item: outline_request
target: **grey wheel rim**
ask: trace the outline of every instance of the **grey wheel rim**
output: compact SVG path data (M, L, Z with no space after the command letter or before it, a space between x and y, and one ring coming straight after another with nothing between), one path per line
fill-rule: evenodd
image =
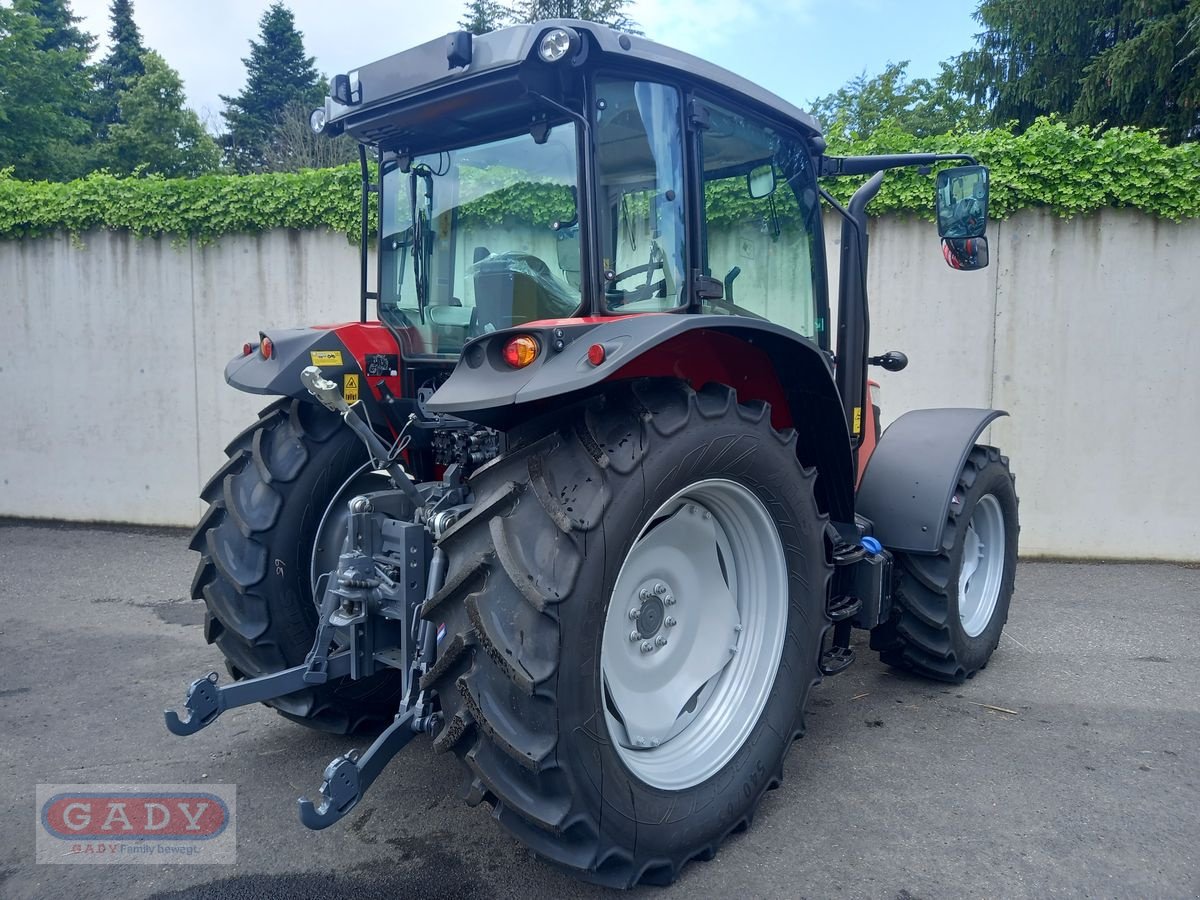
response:
M986 630L994 614L1002 585L1006 551L1003 512L995 495L987 494L978 500L965 533L958 588L958 606L961 625L968 636L976 637Z
M319 605L321 597L318 591L318 579L336 569L347 531L349 518L349 501L360 494L386 489L389 484L389 477L386 472L372 469L372 462L367 462L354 471L337 490L322 516L315 535L310 565L310 583L314 603Z
M776 526L764 503L744 485L725 479L706 479L683 489L659 507L638 536L623 563L610 598L602 639L601 672L607 726L626 768L646 784L666 790L682 790L705 781L719 771L744 744L763 712L775 682L787 630L788 592L786 557Z

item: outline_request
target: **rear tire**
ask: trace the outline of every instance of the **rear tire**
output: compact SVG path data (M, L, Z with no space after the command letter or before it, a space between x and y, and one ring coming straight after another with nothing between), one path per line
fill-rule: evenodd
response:
M985 667L998 644L1007 617L1014 587L1019 527L1015 482L1006 459L993 447L974 446L958 479L947 515L941 552L935 555L896 553L893 620L871 632L871 645L885 663L941 681L961 683Z
M311 565L318 524L343 483L368 460L364 446L337 416L311 403L283 398L262 411L260 419L226 447L228 461L210 480L200 496L211 504L193 533L190 547L202 554L192 585L192 596L206 602L205 637L224 654L230 674L236 679L266 675L302 663L312 645L318 618L312 592ZM394 718L400 699L401 673L391 671L357 682L345 678L267 701L283 715L310 728L337 733L381 730Z
M739 404L728 386L709 385L698 393L678 382L638 381L564 415L526 444L480 470L473 478L476 506L440 540L450 560L446 585L423 609L424 618L445 629L437 662L421 684L437 690L446 720L434 746L455 752L470 769L468 802L489 802L498 821L535 852L587 879L615 887L672 882L690 858L710 859L728 834L746 827L765 791L781 782L784 753L803 730L803 710L811 685L819 680L818 656L829 623L824 609L829 576L822 516L813 497L814 472L797 462L795 432L772 429L769 407L761 403ZM633 623L629 597L613 594L634 545L673 517L661 511L694 486L701 486L688 498L703 507L706 495L718 521L747 496L746 510L762 509L768 530L778 535L778 579L786 595L774 609L784 627L764 641L774 647L770 678L753 703L762 711L738 721L740 738L713 744L716 757L729 760L712 773L698 763L694 776L666 787L646 782L670 782L629 761L631 737L613 723L613 699L602 678L606 622L628 642L630 626L657 628L667 611L679 616L678 627L668 629L675 654L689 623L683 621L696 593ZM707 697L698 690L673 725L682 727L646 753L664 752L691 733L711 698L730 696L720 679L739 677L732 661L718 669ZM745 628L739 649L754 652L754 618L731 585ZM610 603L624 624L608 618ZM738 565L736 546L727 564Z

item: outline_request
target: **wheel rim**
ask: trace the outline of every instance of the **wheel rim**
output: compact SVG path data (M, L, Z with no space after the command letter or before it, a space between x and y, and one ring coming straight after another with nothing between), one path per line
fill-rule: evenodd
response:
M992 618L1000 594L1005 560L1005 539L1003 513L997 499L990 493L980 499L973 512L965 535L959 580L958 603L961 625L968 636L976 637L986 629Z
M323 514L314 537L310 566L310 583L313 601L318 606L321 598L318 589L318 579L336 569L348 527L349 515L349 500L361 494L386 489L389 479L388 473L373 469L372 462L367 462L354 471L337 490Z
M768 508L746 487L726 479L708 479L680 491L660 507L639 534L621 568L607 610L601 649L601 674L607 724L617 752L631 772L646 783L662 789L681 790L703 782L722 768L739 750L758 721L772 690L786 634L788 606L787 567L782 543Z

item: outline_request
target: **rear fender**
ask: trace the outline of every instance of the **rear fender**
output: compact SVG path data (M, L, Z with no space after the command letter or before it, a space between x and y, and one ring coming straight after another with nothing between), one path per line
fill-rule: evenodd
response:
M913 553L932 554L940 552L947 513L958 477L973 446L986 426L1007 412L987 409L946 408L911 411L901 416L884 431L862 477L857 497L857 512L873 522L875 536L886 548Z
M348 399L380 400L382 395L379 386L382 381L395 397L401 394L400 363L396 339L379 323L354 322L320 328L272 329L266 333L273 343L272 356L266 360L257 349L248 354L235 357L225 367L225 379L233 388L251 393L311 399L300 381L300 372L307 366L318 365L325 377L335 381Z
M641 377L675 377L697 388L715 380L735 388L740 401L761 400L772 404L772 424L778 429L797 427L799 460L819 470L818 493L823 507L837 521L853 521L854 472L849 437L828 356L811 341L770 322L738 317L701 315L646 314L615 319L555 321L531 324L483 336L469 343L453 373L426 405L430 412L449 413L502 430L599 390L605 383ZM535 361L524 369L513 369L504 362L501 348L515 334L532 334L541 348ZM603 361L592 364L587 351L596 344L603 348Z

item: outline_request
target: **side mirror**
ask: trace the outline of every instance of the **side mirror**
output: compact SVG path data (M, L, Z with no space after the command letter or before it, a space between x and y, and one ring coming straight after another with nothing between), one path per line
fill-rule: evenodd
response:
M969 271L981 269L987 266L989 262L988 244L986 236L972 238L942 238L943 255L948 265L955 269Z
M776 183L774 169L771 164L765 164L752 169L747 175L747 186L750 197L754 199L760 199L770 196L776 188Z
M977 238L983 236L986 231L989 190L989 175L987 167L977 165L951 168L939 172L936 179L935 199L939 238Z

